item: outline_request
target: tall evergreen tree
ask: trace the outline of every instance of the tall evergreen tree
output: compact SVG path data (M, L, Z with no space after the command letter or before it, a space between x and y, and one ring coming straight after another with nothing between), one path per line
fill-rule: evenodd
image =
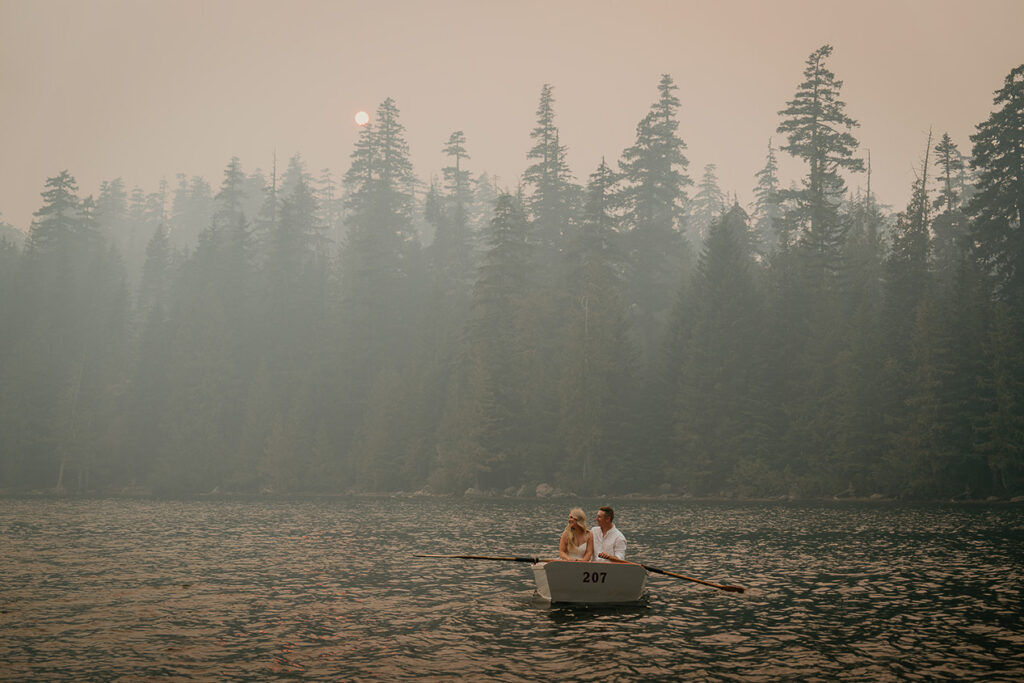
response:
M1024 338L1024 68L1023 64L1011 70L994 99L998 109L977 127L977 133L971 136L974 145L971 165L977 175L977 189L965 208L971 218L970 237L976 258L991 280L998 304L988 343L989 366L985 384L986 405L979 423L981 438L980 450L987 460L998 491L1019 489L1024 463L1020 448L1022 424L1020 407L1024 405L1024 358L1019 340Z
M796 202L793 220L802 227L801 239L819 270L829 273L836 272L846 230L839 214L840 202L845 193L845 184L840 174L840 170L863 171L863 162L852 155L859 144L849 131L860 125L845 113L845 103L839 99L842 83L826 66L826 60L832 53L832 46L825 45L813 52L807 60L803 81L799 84L795 95L779 113L783 118L776 131L787 136L788 144L781 148L808 163L809 169L802 186L792 197Z
M431 250L432 260L435 271L448 281L446 288L453 287L467 291L473 276L474 263L473 234L470 220L473 198L470 172L465 169L465 161L470 158L465 146L467 141L461 130L452 133L443 151L450 160L450 165L442 168L445 193L443 197L435 197L436 202L432 207L436 233Z
M324 226L327 236L336 244L340 244L341 240L342 207L337 185L330 169L325 167L321 172L316 189L316 197L320 212L318 219L320 224Z
M534 162L524 172L523 178L527 191L527 205L534 223L535 234L543 249L542 253L557 253L571 221L575 189L572 183L572 175L566 160L567 148L560 143L560 136L555 122L553 88L546 83L542 88L537 114L537 124L531 133L534 144L526 156Z
M971 165L978 172L977 193L966 208L972 219L972 232L978 257L987 263L992 272L999 297L1013 305L1015 317L1024 324L1024 219L1024 109L1024 64L1011 70L1001 89L996 92L994 102L999 108L977 127L977 133L971 136L974 145Z
M759 405L763 395L758 344L762 314L757 289L757 266L746 214L737 204L711 227L694 276L690 314L684 322L682 366L677 389L675 431L676 455L668 463L669 474L678 486L693 493L705 494L720 491L730 485L750 486L758 483L737 479L736 471L745 459L751 471L762 472L766 451L764 435L758 423L764 414Z
M424 289L419 240L413 225L415 179L397 105L388 97L378 108L374 123L363 127L351 157L352 163L344 179L347 234L341 261L342 328L345 332L342 348L343 381L348 387L341 425L343 441L351 439L363 418L365 403L380 371L389 363L403 362L417 337L408 330L419 328L421 294Z
M940 193L934 203L934 208L943 209L947 212L951 212L960 204L962 191L958 186L961 172L965 169L965 161L957 146L948 133L944 133L934 149L935 157L935 163L940 172L939 179L941 186Z
M146 218L148 223L154 226L167 223L168 219L167 210L168 184L165 178L160 179L157 190L148 194L146 198Z
M918 318L918 309L929 296L931 275L929 264L930 240L928 214L927 176L923 173L914 184L912 198L906 210L898 215L893 231L891 251L886 266L886 301L884 322L891 361L901 383L909 382L913 367L912 352L912 338Z
M475 248L478 253L484 249L482 235L494 214L495 207L499 193L496 182L496 178L492 177L484 171L472 180L473 191L472 222L476 229Z
M26 297L15 319L7 322L17 330L11 364L3 374L11 389L0 397L0 401L16 400L18 405L0 405L0 414L13 420L20 430L13 446L20 462L19 480L23 485L81 491L94 487L94 477L101 479L115 466L115 446L111 439L118 391L123 381L123 359L127 357L128 303L123 266L98 227L95 202L89 197L78 200L75 179L65 171L46 180L42 206L35 214L16 288Z
M1013 493L1024 489L1024 361L1024 343L1006 305L999 305L996 309L989 337L986 341L990 370L984 376L982 385L984 408L976 424L978 450L983 457L991 478L988 488L996 494Z
M118 178L111 181L101 181L99 195L97 199L97 217L109 239L124 253L127 241L128 201L128 196L122 179Z
M177 174L178 185L173 195L169 228L172 244L177 248L193 249L197 247L199 235L209 226L215 210L211 189L207 181L197 175L190 178L183 174Z
M75 236L79 224L79 199L77 195L77 183L66 169L57 176L48 178L42 196L45 204L33 214L37 217L32 223L27 243L29 251L42 252L66 243Z
M14 247L20 248L23 244L25 240L25 235L20 229L16 228L2 218L2 212L0 212L0 242L5 242Z
M242 169L241 163L238 157L232 157L225 169L223 175L223 179L220 189L214 198L216 209L214 216L214 224L219 227L220 225L227 226L236 224L243 213L246 200L246 177Z
M254 237L258 245L258 250L265 261L267 256L268 246L277 230L280 218L282 194L280 190L280 175L277 169L277 158L275 150L272 163L270 178L266 183L261 192L262 198L254 223Z
M296 156L289 164L294 179L281 202L280 218L266 244L266 260L264 268L272 317L271 334L289 334L303 328L293 316L303 317L304 310L315 301L323 299L316 286L308 286L317 262L324 263L327 257L323 242L323 230L318 221L318 209L310 177L301 170L301 162Z
M166 297L169 292L171 281L172 252L166 226L161 224L154 233L147 246L146 253L146 261L142 270L141 279L137 301L139 310L144 312L158 305L166 305Z
M711 225L715 222L724 214L726 200L725 196L719 187L715 164L706 164L701 179L697 186L697 191L691 204L688 219L688 226L692 242L697 245L703 244Z
M693 182L685 173L689 163L684 153L687 146L677 134L679 101L675 94L677 88L668 74L662 76L658 86L659 98L638 125L635 144L624 151L619 165L624 182L617 199L623 211L625 228L628 232L627 247L631 262L627 283L629 304L632 311L632 325L642 364L647 374L652 374L674 299L687 263L688 253L683 234L688 197L686 188Z
M907 382L905 413L898 417L899 427L894 443L892 466L903 489L897 493L928 496L956 494L960 491L947 488L951 480L949 468L955 455L953 443L947 438L949 419L954 417L955 408L949 400L948 386L954 373L953 362L954 347L946 322L948 318L934 300L925 300L915 311L915 317L910 345L912 356Z
M136 370L151 382L144 390L165 392L159 400L168 415L156 453L139 456L154 461L151 468L162 489L170 493L235 489L234 472L252 467L251 454L240 450L246 428L246 401L260 346L254 342L258 337L256 304L254 247L245 217L240 213L233 225L221 225L211 217L209 226L200 234L197 247L180 269L166 319L150 315L151 330L147 330L152 362L168 362L178 371L168 379L149 364ZM155 338L160 330L171 337L166 346Z
M467 328L467 351L461 362L459 375L450 388L448 403L438 439L438 451L441 467L435 481L446 489L463 490L465 486L502 490L526 476L536 476L535 472L524 473L528 448L533 440L528 416L529 364L525 351L527 332L524 327L531 290L531 268L534 246L528 241L526 220L519 201L510 195L501 194L486 238L488 247L474 289L470 318Z
M565 287L569 304L564 321L560 389L560 432L565 461L561 474L565 487L580 491L608 490L615 483L637 486L644 478L638 466L624 467L622 461L632 459L629 444L632 395L631 358L627 340L626 315L621 273L624 257L619 230L620 217L614 211L614 196L618 177L603 161L590 177L584 218L579 232L567 244L567 281Z
M781 220L780 187L778 176L778 161L771 139L769 139L765 163L761 170L756 173L757 184L754 190L754 199L751 216L757 238L757 247L762 256L767 256L775 251L781 243L785 243L787 239L782 230L784 224Z
M970 247L968 240L968 222L962 206L965 190L963 179L966 164L963 156L948 134L944 133L934 149L936 166L938 170L939 194L933 202L933 207L941 212L934 218L931 227L933 237L932 250L937 278L948 286L960 267L962 261L968 254Z

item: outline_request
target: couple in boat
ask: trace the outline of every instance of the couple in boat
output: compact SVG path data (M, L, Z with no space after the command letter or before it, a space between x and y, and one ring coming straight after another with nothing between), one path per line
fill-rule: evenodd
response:
M614 526L614 510L608 506L602 506L597 513L597 526L588 530L586 523L586 514L579 508L574 508L569 512L568 523L560 538L559 558L564 561L625 562L626 542L625 536Z

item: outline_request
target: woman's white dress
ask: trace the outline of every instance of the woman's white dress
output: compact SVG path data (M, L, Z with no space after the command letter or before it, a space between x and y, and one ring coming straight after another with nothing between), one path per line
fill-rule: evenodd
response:
M584 558L587 548L587 542L584 542L574 550L569 550L567 553L570 559L578 559L582 560Z

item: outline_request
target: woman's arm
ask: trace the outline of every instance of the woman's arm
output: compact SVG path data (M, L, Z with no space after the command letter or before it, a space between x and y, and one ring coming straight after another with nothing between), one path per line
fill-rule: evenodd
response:
M568 539L567 535L564 531L560 538L559 551L559 558L562 560L569 560L567 549Z
M583 558L584 561L592 561L594 557L594 543L593 534L588 531L586 537L587 548Z

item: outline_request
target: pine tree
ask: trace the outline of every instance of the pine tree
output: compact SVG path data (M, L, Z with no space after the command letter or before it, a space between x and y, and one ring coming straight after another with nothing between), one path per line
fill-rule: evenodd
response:
M146 332L152 344L152 362L165 363L176 370L170 377L164 377L160 369L149 366L139 369L151 382L144 391L162 391L164 395L157 399L149 392L149 400L158 400L173 427L165 431L156 455L141 453L137 458L157 460L151 467L163 490L181 492L209 491L231 486L233 472L238 468L239 450L246 426L246 397L262 345L257 322L267 319L256 312L256 259L247 221L241 213L234 224L214 227L212 217L209 226L199 235L197 247L179 269L164 321L157 310L150 317L152 328ZM167 345L155 339L160 332L171 337Z
M443 199L435 195L431 209L436 232L431 250L435 271L447 281L446 289L453 287L466 290L471 282L474 267L473 240L470 219L473 196L469 170L464 170L464 162L470 158L465 147L466 142L464 134L460 131L453 132L443 150L452 163L443 169L445 195Z
M959 461L971 450L962 450L956 435L957 423L966 423L956 393L957 355L955 332L951 324L955 317L945 301L926 299L916 308L910 343L910 362L906 382L905 412L894 417L898 426L890 456L891 468L896 475L894 483L903 487L899 493L917 496L952 496L973 488Z
M697 192L694 197L689 211L688 224L691 239L694 244L702 244L706 237L711 225L715 222L724 214L726 198L719 187L715 164L706 164L704 169L702 177L697 186Z
M0 212L0 243L6 243L11 247L21 248L25 240L25 235L20 229L16 228L2 218L2 212Z
M524 327L531 290L531 277L534 247L527 239L527 224L520 202L509 194L501 194L488 233L487 250L474 287L470 318L466 335L467 350L460 363L459 374L450 387L448 400L438 439L438 451L441 468L434 482L445 488L460 491L467 487L502 490L520 480L532 439L527 406L530 370L524 349L529 332Z
M246 199L246 177L242 169L241 163L238 157L232 157L225 169L223 175L223 179L220 189L214 198L217 207L213 218L215 226L227 226L236 224L239 218L244 212L244 207Z
M906 369L910 350L909 345L917 308L929 294L930 278L929 260L930 244L928 213L928 194L926 186L927 176L923 173L915 183L911 200L906 210L898 216L893 232L891 252L886 266L887 334L897 364Z
M423 199L423 210L424 220L429 229L423 233L424 241L430 243L428 250L434 252L434 245L440 234L443 243L445 233L450 231L448 224L449 219L445 197L436 177L432 175ZM437 256L431 252L430 262L435 271L437 271Z
M414 344L422 311L421 296L425 290L419 240L413 225L415 179L397 106L389 97L378 108L374 124L364 126L351 157L352 163L344 178L347 235L341 258L341 318L345 336L342 345L342 381L348 385L341 430L351 438L360 423L378 373L389 363L404 362Z
M527 158L534 161L524 172L523 178L528 194L527 205L534 224L535 235L542 248L542 253L556 253L561 247L562 241L572 219L575 188L572 183L572 175L566 160L567 148L560 144L560 135L554 120L554 100L552 86L545 84L542 88L537 114L537 124L531 133L534 145L527 154Z
M813 52L807 60L803 83L799 84L795 96L779 114L784 117L776 132L787 134L788 144L781 148L808 163L809 169L802 188L790 196L797 202L792 218L802 229L800 239L808 250L816 269L825 274L836 273L845 233L845 227L839 214L839 207L845 192L845 184L840 174L840 170L863 171L863 162L852 155L859 144L848 130L859 126L857 122L845 114L845 103L839 99L842 84L826 66L825 61L832 53L831 46L826 45Z
M197 248L199 235L210 225L215 209L211 188L203 178L195 175L190 179L183 174L177 174L178 184L172 200L169 228L172 244L177 248Z
M471 222L474 227L474 242L475 250L478 254L483 248L483 241L482 236L493 214L499 193L495 180L484 171L473 180L473 194L472 217Z
M121 201L118 196L117 181L111 184L115 196L104 196L101 189L101 195L97 203L97 221L100 232L108 236L123 259L130 283L134 286L138 284L141 270L145 260L145 248L148 237L157 225L150 221L148 199L146 193L139 187L134 187L127 195L127 200L119 209L114 207Z
M866 495L876 492L875 482L885 477L883 459L892 439L892 418L900 413L903 397L897 389L884 326L885 269L888 246L884 232L884 218L870 191L870 167L867 192L852 201L850 209L850 228L843 255L846 266L841 274L839 302L843 313L843 346L836 358L835 394L836 398L834 460L828 464L839 488L846 487L842 492L832 491L832 495Z
M978 132L970 137L974 144L971 164L978 174L977 193L968 204L967 211L972 219L972 237L976 247L977 257L987 264L993 276L998 296L1014 306L1014 316L1020 321L1024 321L1024 215L1024 105L1024 64L1010 71L1002 88L995 93L994 104L1001 107L977 126Z
M307 170L305 161L302 157L301 153L296 153L291 157L284 173L282 174L278 188L281 195L286 196L293 192L296 186L301 182L312 188L313 184L312 177Z
M262 189L262 200L254 222L254 236L259 251L265 260L273 234L278 230L282 194L280 190L276 151L273 157L270 179Z
M625 307L621 274L624 259L619 228L620 217L614 212L614 196L618 177L603 160L588 182L584 219L580 230L567 244L566 255L568 262L565 290L569 304L563 325L560 394L560 440L566 457L560 474L568 489L585 491L606 490L613 485L634 485L644 478L637 467L625 467L622 461L630 459L629 434L632 391L631 354L628 348Z
M939 195L933 203L934 208L942 209L946 212L952 212L960 203L962 198L958 182L961 173L966 167L965 161L957 146L952 140L948 133L944 133L934 149L936 158L935 163L940 172L939 180L942 186Z
M279 221L267 242L267 259L264 268L273 301L273 315L279 324L288 319L291 313L298 312L307 302L303 298L312 293L303 289L301 282L318 259L327 259L322 242L322 230L317 218L318 209L309 177L302 172L296 172L294 180L281 202ZM294 157L289 167L298 171L298 159Z
M984 386L986 405L979 423L981 438L980 448L997 483L996 490L1020 489L1020 474L1024 469L1019 445L1021 429L1020 406L1024 405L1024 358L1019 340L1024 337L1024 68L1023 64L1011 70L994 99L997 108L970 138L974 144L971 166L977 175L976 192L968 201L966 211L971 219L969 236L978 265L989 276L998 305L988 342L989 368Z
M128 301L122 263L101 233L94 198L78 199L74 178L66 171L46 180L42 206L36 213L15 288L24 298L14 320L4 321L14 328L13 354L2 375L11 390L0 402L16 397L17 404L0 405L0 415L9 415L20 428L14 446L21 461L20 482L33 487L56 486L57 491L90 489L101 471L116 468L116 448L111 439L112 418L116 411L118 387L123 386L124 359L128 357Z
M472 223L475 210L472 178L464 163L468 158L464 133L456 130L442 149L451 162L443 169L444 187L432 178L424 203L424 217L434 230L433 242L427 250L433 280L426 325L427 335L417 358L417 374L393 385L406 393L390 401L401 413L404 423L420 431L411 438L403 437L417 446L395 446L406 455L393 469L405 473L420 486L425 482L438 452L438 427L444 416L445 404L423 396L445 396L453 385L459 382L459 354L464 351L461 342L470 308L473 283L476 275L477 245ZM419 397L414 408L411 400L413 396Z
M147 246L146 253L146 261L143 267L138 297L138 310L145 312L157 305L164 304L169 290L171 278L172 253L167 228L162 223L153 234Z
M983 380L984 412L978 421L977 432L979 438L978 449L986 459L987 468L991 475L991 489L995 492L1016 494L1024 489L1024 344L1007 307L1002 305L996 307L993 325L986 345L990 369Z
M686 188L693 182L685 173L689 163L684 154L686 146L677 133L679 100L674 93L677 89L670 76L663 75L658 85L659 98L638 125L636 143L624 151L619 165L624 182L616 200L623 212L627 249L631 261L627 287L629 305L633 312L631 321L643 367L648 374L652 373L673 304L687 261L687 247L682 232L685 226L685 211L688 199Z
M42 196L45 204L33 214L37 217L32 224L26 246L30 252L40 252L47 251L66 244L75 236L79 223L79 207L80 201L77 195L77 183L66 169L58 175L47 179Z
M342 236L340 232L341 228L342 214L341 200L336 183L330 169L326 168L321 171L315 194L320 211L318 218L319 223L324 226L327 235L335 244L339 244Z
M783 243L780 197L780 186L778 176L778 160L770 137L764 167L755 174L757 185L754 190L754 201L751 214L757 239L757 247L763 257L770 255Z
M97 218L109 239L124 253L127 241L128 197L122 178L118 178L114 180L101 182L99 194L96 202L97 206Z
M731 483L730 478L745 459L753 470L759 471L767 451L759 419L763 412L757 408L764 394L759 375L760 355L758 346L762 313L757 290L757 267L746 212L736 204L712 226L698 262L693 284L690 315L684 322L684 346L677 390L675 425L676 456L667 465L677 485L694 493L718 492ZM742 487L761 486L767 482L733 480Z
M162 178L159 182L157 191L148 194L146 198L146 220L148 224L155 226L162 224L166 224L168 219L166 203L167 203L167 191L168 185L166 179Z

